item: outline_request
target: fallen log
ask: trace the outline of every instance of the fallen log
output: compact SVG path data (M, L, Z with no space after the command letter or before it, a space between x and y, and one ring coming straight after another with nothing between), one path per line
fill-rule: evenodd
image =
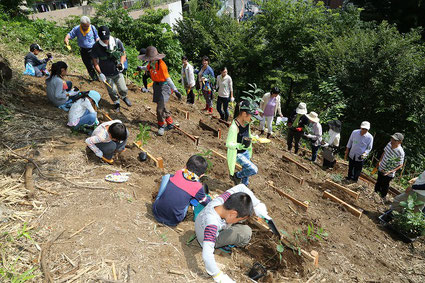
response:
M326 191L324 191L323 196L323 198L327 198L342 205L351 213L355 216L359 218L361 217L362 213L363 212L355 208L349 204L343 201L330 193Z
M152 160L155 164L155 166L161 169L164 169L163 160L161 157L156 158L150 153L141 146L141 141L137 141L139 142L134 142L134 143L138 148L147 153L148 158Z
M308 204L302 202L294 198L288 194L286 193L274 186L272 181L268 181L267 184L275 191L280 195L288 199L298 206L302 208L305 211L307 211L308 207Z
M221 129L215 129L207 124L201 119L199 121L199 126L204 130L212 131L216 137L219 137L217 138L221 139Z
M361 192L356 192L352 190L334 182L328 179L328 180L325 181L325 186L328 186L326 187L337 189L344 192L352 197L356 200L358 200L360 193Z
M291 158L286 156L287 155L282 155L282 159L283 159L287 161L291 162L295 164L299 167L308 172L309 173L310 171L307 167L303 165Z
M211 152L224 159L227 161L227 157L216 151L212 149L211 150L210 148ZM236 163L236 168L239 168L237 169L242 170L242 166L241 165Z

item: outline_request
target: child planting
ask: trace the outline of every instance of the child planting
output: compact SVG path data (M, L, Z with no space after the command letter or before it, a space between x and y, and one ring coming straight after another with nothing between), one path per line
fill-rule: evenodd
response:
M259 217L267 219L271 219L268 215L266 205L256 198L252 192L245 185L241 184L230 189L209 203L199 214L195 221L195 230L197 239L202 247L202 255L208 274L212 276L215 282L235 282L227 275L220 271L215 261L214 254L215 249L224 247L229 250L232 246L242 247L247 245L251 239L252 229L247 225L237 223L247 219L255 213Z
M250 160L252 156L252 150L250 125L252 117L258 112L257 104L249 98L247 98L238 104L235 110L235 118L230 126L226 142L228 166L230 175L231 178L236 185L241 183L248 185L250 176L257 174L258 170L257 166ZM242 171L234 173L237 161L242 167Z
M101 98L100 94L95 91L83 92L72 105L69 111L68 121L67 125L78 131L85 131L90 128L93 128L97 123L98 125L97 114L98 104Z
M206 171L208 165L206 160L201 156L197 155L193 155L188 160L184 169L179 170L173 175L168 174L163 177L157 197L153 205L153 214L158 222L171 226L175 226L185 219L190 202L193 200L197 200L200 204L205 205L210 202L210 198L206 196L205 188L200 181L200 179Z
M113 120L101 124L93 131L92 136L86 139L86 143L90 149L94 152L96 156L105 162L109 164L113 164L113 157L115 153L120 153L124 151L127 140L129 134L124 124L119 120Z
M66 111L70 109L72 102L69 98L73 94L71 91L72 85L71 81L65 81L62 79L66 76L68 67L66 63L62 61L58 61L52 65L51 72L50 76L46 80L46 87L47 97L51 103L57 107Z
M48 72L46 70L47 62L51 60L53 56L49 53L47 53L47 58L42 60L38 59L37 55L41 52L43 51L39 45L34 43L35 44L31 44L30 48L30 52L25 56L24 60L24 64L26 69L24 73L30 75L38 77L42 77L44 75L48 75Z

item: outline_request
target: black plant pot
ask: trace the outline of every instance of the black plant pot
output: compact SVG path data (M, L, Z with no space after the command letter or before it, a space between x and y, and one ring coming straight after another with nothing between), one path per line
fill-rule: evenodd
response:
M251 269L248 274L249 277L253 280L257 280L261 278L262 277L266 276L267 272L266 268L262 265L260 263L256 262Z
M140 151L138 158L139 156L139 160L143 162L147 160L147 152L142 151L141 153Z

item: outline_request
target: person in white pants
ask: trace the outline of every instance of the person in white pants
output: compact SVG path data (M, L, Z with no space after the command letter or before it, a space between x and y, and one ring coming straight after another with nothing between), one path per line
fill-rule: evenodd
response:
M264 118L260 121L260 135L264 134L265 123L267 126L267 138L270 138L273 133L272 128L272 123L277 113L281 117L283 117L281 110L280 91L278 87L273 87L270 92L264 94L260 107L263 113L259 114Z

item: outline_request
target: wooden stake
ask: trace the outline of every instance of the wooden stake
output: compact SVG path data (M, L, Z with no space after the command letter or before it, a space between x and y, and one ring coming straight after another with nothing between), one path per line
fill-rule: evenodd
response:
M197 145L199 144L199 136L193 136L182 130L180 127L174 126L174 128L178 130L187 136L196 143L194 144Z
M183 110L176 107L172 107L172 109L176 110L177 112L182 113L185 117L186 120L189 120L189 111Z
M275 191L280 195L288 199L298 206L302 208L305 211L307 211L308 207L308 204L306 204L294 198L288 194L282 191L276 187L274 186L272 181L268 181L267 184Z
M349 204L343 201L330 193L326 191L324 191L323 198L327 198L342 205L351 213L357 217L360 218L363 212L355 208Z
M199 126L203 129L205 130L212 131L216 137L217 136L220 140L221 136L221 129L215 129L207 124L201 119L199 121Z
M220 118L216 116L212 115L211 117L218 120L220 122L224 124L228 127L230 127L231 123L221 119L222 118Z
M156 158L141 146L141 142L139 140L138 142L134 142L134 143L138 148L147 153L148 158L149 158L154 162L156 167L163 169L164 169L163 159L160 157Z
M295 164L309 173L310 171L307 167L303 165L291 158L286 156L287 155L283 155L282 157L283 159L291 162Z
M328 180L325 181L325 186L343 191L344 192L355 199L356 200L358 200L360 193L361 192L355 192L350 189L343 186L332 181L328 179Z
M218 152L212 149L211 150L210 148L211 152L224 159L227 160L227 157L226 157ZM236 168L239 168L237 169L242 170L242 166L236 163Z
M304 181L304 180L301 176L301 178L294 175L290 173L284 171L284 173L291 177L295 179L302 185L303 185Z

